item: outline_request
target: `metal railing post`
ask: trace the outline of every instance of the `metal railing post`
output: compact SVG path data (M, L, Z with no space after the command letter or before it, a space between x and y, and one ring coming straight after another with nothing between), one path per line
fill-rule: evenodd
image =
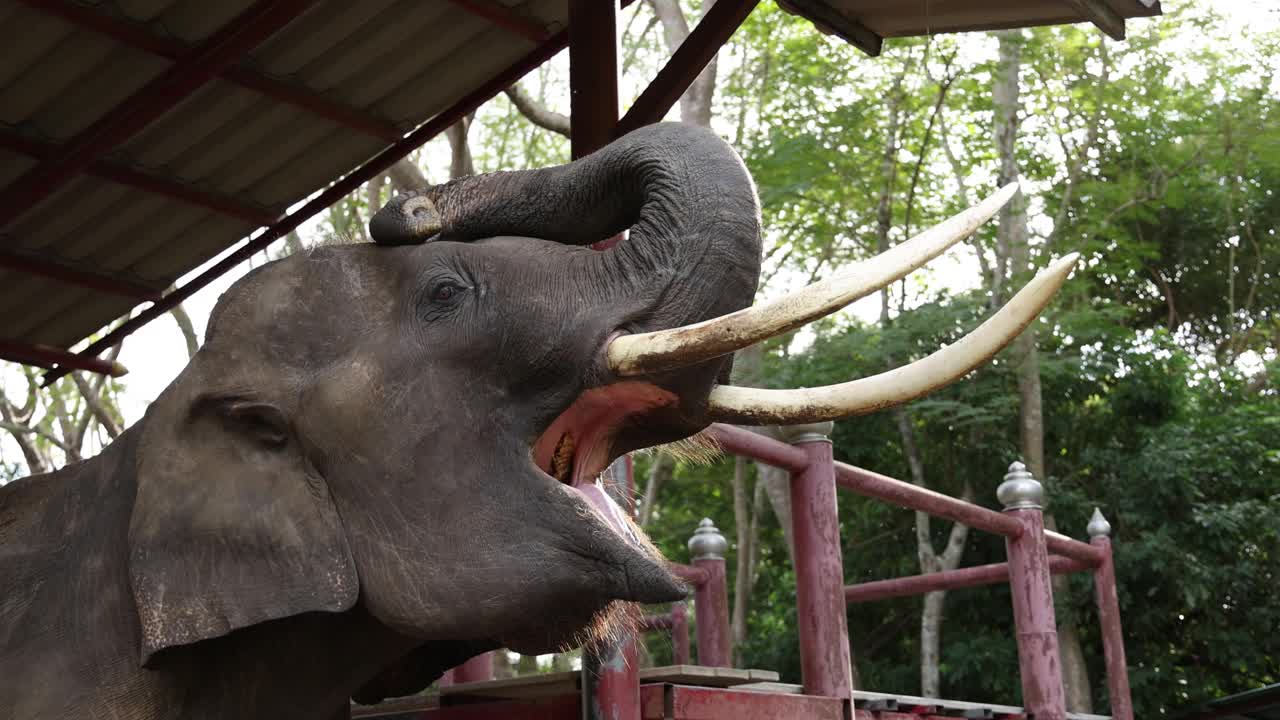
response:
M1114 720L1130 720L1134 718L1117 594L1112 548L1110 537L1111 525L1096 507L1087 527L1090 543L1101 551L1102 561L1093 571L1095 595L1102 636L1111 712Z
M487 652L470 659L446 672L439 682L444 686L491 680L493 673L493 652Z
M640 720L639 653L636 636L625 631L614 637L583 646L581 676L582 720ZM629 457L618 458L604 473L604 484L612 499L628 513L634 513Z
M686 602L673 603L671 610L671 633L673 661L677 664L690 664L690 641Z
M695 588L695 614L698 663L703 666L722 667L731 667L731 637L730 633L725 562L725 554L728 549L728 542L709 518L704 518L688 543L692 565L707 572L707 579Z
M1049 563L1043 520L1044 488L1020 462L1013 462L996 493L1007 514L1018 520L1024 528L1020 536L1007 538L1006 543L1024 708L1038 720L1064 720L1066 714L1064 685L1061 668Z
M779 427L782 438L804 452L808 460L807 467L791 475L790 492L794 544L798 625L804 690L807 694L852 699L851 658L843 590L843 569L832 445L828 437L833 427L831 422Z

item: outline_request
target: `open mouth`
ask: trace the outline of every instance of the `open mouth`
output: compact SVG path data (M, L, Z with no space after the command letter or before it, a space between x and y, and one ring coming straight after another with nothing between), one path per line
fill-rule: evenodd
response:
M631 524L603 486L601 475L613 459L612 442L618 432L630 419L653 409L673 405L678 401L675 395L646 382L626 381L584 392L550 424L534 444L532 451L535 464L546 474L582 495L614 530L634 543L639 542Z

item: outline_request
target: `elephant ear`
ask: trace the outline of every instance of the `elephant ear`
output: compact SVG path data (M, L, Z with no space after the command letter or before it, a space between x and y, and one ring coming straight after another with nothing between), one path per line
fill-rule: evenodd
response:
M339 612L353 606L358 596L358 578L342 525L326 484L307 461L286 412L270 399L216 388L214 364L225 369L226 362L210 362L207 346L148 410L137 456L137 492L129 525L130 580L141 623L141 661L146 666L160 650L213 638L259 623L313 611ZM270 383L239 382L237 387L271 387Z

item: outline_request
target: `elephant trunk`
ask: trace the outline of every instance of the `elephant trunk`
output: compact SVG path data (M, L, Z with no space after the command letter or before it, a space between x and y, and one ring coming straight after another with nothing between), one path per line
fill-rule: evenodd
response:
M530 236L573 245L589 245L630 229L629 239L585 263L586 277L566 279L602 289L611 297L638 300L650 328L672 327L728 313L751 304L758 279L760 256L760 212L752 179L736 153L709 130L690 125L664 123L641 128L592 154L563 166L467 177L398 197L376 214L369 225L372 238L379 244L409 244L431 239L465 241L501 235Z

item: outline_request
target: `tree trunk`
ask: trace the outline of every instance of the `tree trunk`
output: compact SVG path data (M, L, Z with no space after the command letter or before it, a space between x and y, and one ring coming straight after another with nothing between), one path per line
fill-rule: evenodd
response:
M680 99L680 116L682 122L710 128L717 64L717 59L713 56L701 73L695 79ZM663 27L665 41L670 53L674 53L689 35L690 28L683 11L676 0L647 0ZM715 0L703 0L701 10L704 16L715 5Z
M637 522L642 528L647 526L652 517L653 509L659 489L672 478L674 470L674 458L668 453L658 449L654 455L652 463L639 510Z
M1043 404L1035 325L1031 324L1013 343L1017 365L1015 369L1019 404L1019 442L1022 458L1034 476L1049 487L1044 451ZM1021 53L1023 38L1021 31L1002 31L995 33L999 39L1000 64L994 79L993 96L995 107L995 141L1000 161L1000 185L1014 181L1020 175L1016 153L1016 143L1019 126ZM1025 201L1020 192L1001 213L997 239L997 267L993 275L992 295L1002 299L1007 280L1024 276L1031 268ZM1078 630L1070 614L1059 611L1058 631L1061 663L1066 693L1067 710L1079 713L1092 713L1091 687ZM1053 588L1058 607L1066 606L1069 589L1065 576L1054 577ZM1053 529L1057 526L1051 513L1045 512L1046 528Z
M755 546L758 540L758 528L747 486L748 460L738 455L735 459L733 490L735 525L737 540L734 603L731 615L731 632L734 667L742 667L742 650L748 638L747 622L755 571L754 561L757 556Z
M451 152L450 180L475 174L475 167L469 146L468 135L471 122L474 117L474 112L468 114L457 122L446 129L445 134L450 145Z
M422 171L407 158L401 158L388 169L387 175L397 193L421 189L429 185L430 181Z

